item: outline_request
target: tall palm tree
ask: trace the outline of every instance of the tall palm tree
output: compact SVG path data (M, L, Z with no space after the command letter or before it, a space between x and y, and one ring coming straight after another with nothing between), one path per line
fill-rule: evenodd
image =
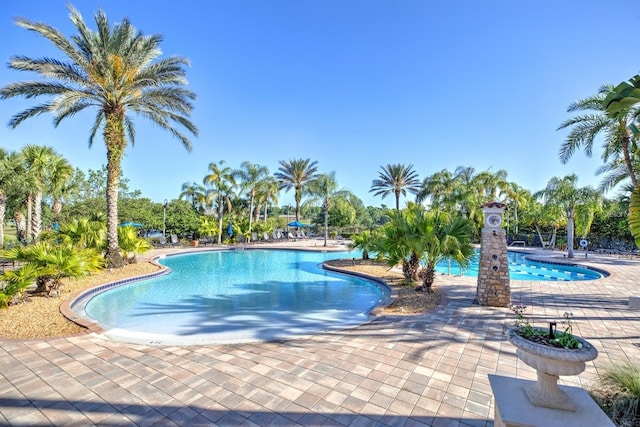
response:
M321 205L324 217L324 246L327 246L328 232L328 223L329 211L334 200L339 197L346 197L350 194L347 190L338 190L338 184L335 177L335 171L327 174L320 174L313 180L309 182L307 193L312 197L304 203L306 204L313 205L318 203Z
M382 196L383 199L392 193L395 197L396 212L400 210L400 196L406 196L407 192L417 195L420 191L421 185L418 175L413 169L413 165L395 164L389 164L385 167L380 166L382 170L379 173L379 179L373 180L370 192L374 193L374 196Z
M203 180L205 185L212 185L216 194L217 202L217 210L218 228L217 243L221 245L222 228L222 224L224 209L224 201L228 193L235 185L235 177L233 171L229 166L225 166L225 162L222 160L217 163L213 162L209 164L209 170L211 173L205 176Z
M302 196L304 191L304 187L310 180L315 179L317 170L317 161L310 161L310 159L291 159L293 160L279 162L280 166L277 172L273 174L278 181L280 188L288 192L292 187L294 190L294 197L296 204L296 221L300 221L300 209Z
M630 128L639 112L636 108L625 108L613 113L608 113L606 108L605 99L615 91L612 85L602 86L597 94L574 102L570 104L567 111L572 113L577 112L582 113L562 123L558 129L572 128L565 141L561 146L559 156L562 163L567 163L577 149L582 148L587 156L591 156L595 139L601 134L604 138L602 159L605 164L620 158L625 166L627 175L635 189L638 183L633 157L633 153L637 151L637 138L633 134Z
M254 206L256 195L261 185L263 185L264 180L269 177L269 171L267 167L246 161L241 164L240 169L236 171L236 173L241 182L241 188L249 195L249 221L248 232L251 233L254 213Z
M20 182L21 178L24 177L24 162L21 153L17 152L8 152L4 149L0 147L0 249L4 244L4 226L8 196L13 192L16 187L21 187Z
M121 267L124 263L118 247L118 188L121 162L128 140L134 145L135 131L133 119L129 113L133 112L152 121L178 139L187 150L191 150L191 140L174 126L179 125L195 136L198 129L189 119L196 94L185 89L186 82L184 66L188 64L187 58L175 56L159 59L161 35L146 36L136 30L126 18L112 27L103 11L95 13L96 31L89 29L78 11L69 6L71 21L79 33L69 39L50 25L20 18L16 20L17 25L37 33L49 40L68 58L67 62L50 58L34 59L23 56L12 57L8 66L12 69L39 73L45 80L13 83L0 89L0 98L48 96L49 100L14 115L8 124L14 128L28 118L45 113L54 113L54 126L84 109L96 109L96 117L89 134L89 146L101 128L107 151L107 188L106 192L108 237L106 256L108 267Z
M577 175L573 174L562 178L553 177L548 183L545 189L539 192L538 196L545 200L545 204L559 207L563 210L567 223L567 258L574 258L574 253L573 249L575 228L576 210L583 209L583 215L592 217L587 221L590 223L595 212L595 207L601 195L589 187L577 188Z

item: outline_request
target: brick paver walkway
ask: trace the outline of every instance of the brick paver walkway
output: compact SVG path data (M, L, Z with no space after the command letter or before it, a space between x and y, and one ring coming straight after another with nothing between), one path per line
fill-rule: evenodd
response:
M180 347L162 347L122 344L90 335L30 342L0 342L0 425L116 426L127 425L192 426L207 425L284 426L294 425L485 426L493 425L493 400L487 374L495 374L534 379L534 371L516 359L514 348L503 336L503 327L511 325L514 317L509 309L474 306L475 279L439 276L436 284L446 297L436 310L416 317L384 317L356 329L284 342ZM589 387L599 370L616 361L640 360L640 312L627 306L629 295L640 295L640 264L626 259L604 258L588 260L612 274L598 281L576 282L512 282L513 303L526 304L535 323L561 319L564 311L573 311L576 333L593 343L601 353L580 377L562 377L561 383Z

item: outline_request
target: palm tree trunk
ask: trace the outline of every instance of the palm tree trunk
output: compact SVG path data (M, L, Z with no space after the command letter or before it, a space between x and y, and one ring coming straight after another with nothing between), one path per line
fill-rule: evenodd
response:
M324 216L324 244L325 248L327 246L328 232L328 224L329 208L328 203L325 203L325 206L323 206Z
M636 188L638 185L631 159L629 151L629 147L630 139L628 134L626 134L622 142L622 148L624 160L633 188Z
M250 236L251 230L252 232L253 213L254 204L254 200L253 193L250 198L249 217L249 226L248 231Z
M33 210L31 219L32 221L32 240L35 241L39 240L39 236L41 232L42 226L41 216L42 208L42 193L37 191L33 198Z
M17 240L21 242L27 238L26 229L26 222L24 214L22 211L16 211L14 217L15 222L16 226L16 234Z
M26 199L26 223L25 238L27 241L32 238L32 196L31 194L27 194Z
M423 275L422 291L429 293L433 292L432 290L432 286L434 282L435 278L435 264L431 261L426 264Z
M573 208L567 212L567 247L568 251L567 256L569 258L573 258L574 256L573 246L574 242L574 216L575 214Z
M107 248L105 256L107 262L107 266L111 268L121 268L124 264L122 256L119 251L118 236L117 230L118 224L118 192L120 176L121 160L124 153L126 142L124 131L124 111L110 111L106 113L106 122L104 132L104 138L107 149L107 186L106 191L107 213Z
M221 193L218 200L218 229L217 244L219 245L221 244L222 226L223 215L224 207L224 199Z
M4 225L6 209L6 199L7 201L6 194L2 191L0 191L0 249L4 247Z

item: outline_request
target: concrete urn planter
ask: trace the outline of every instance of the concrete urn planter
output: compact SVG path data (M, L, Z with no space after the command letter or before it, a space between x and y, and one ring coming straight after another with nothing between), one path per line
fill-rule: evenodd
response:
M560 375L577 375L584 371L586 367L585 362L593 360L599 355L596 348L584 339L578 337L574 337L582 343L582 348L574 349L564 349L534 342L522 337L516 333L517 329L509 329L508 334L508 339L517 349L516 353L519 359L537 371L537 383L522 386L531 403L535 406L558 409L569 411L575 411L576 407L567 395L558 386L557 382Z

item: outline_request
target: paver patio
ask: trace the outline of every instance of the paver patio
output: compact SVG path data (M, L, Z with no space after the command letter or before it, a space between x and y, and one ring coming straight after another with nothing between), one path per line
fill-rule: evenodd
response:
M475 278L441 276L435 284L445 296L440 306L424 315L407 317L386 316L355 329L281 342L175 347L122 344L91 335L35 341L0 341L0 425L120 426L124 425L157 426L242 425L246 426L333 425L362 426L379 425L402 426L493 426L493 399L487 374L535 379L535 371L516 359L515 348L505 339L503 328L512 324L515 315L506 308L482 307L474 304L476 285ZM601 354L579 377L562 377L560 383L588 387L600 371L612 362L640 360L640 311L629 308L628 297L640 294L640 262L610 257L590 257L587 263L608 270L612 275L596 281L574 282L512 281L512 303L529 305L527 312L534 324L561 319L565 310L574 313L574 332L594 344Z

